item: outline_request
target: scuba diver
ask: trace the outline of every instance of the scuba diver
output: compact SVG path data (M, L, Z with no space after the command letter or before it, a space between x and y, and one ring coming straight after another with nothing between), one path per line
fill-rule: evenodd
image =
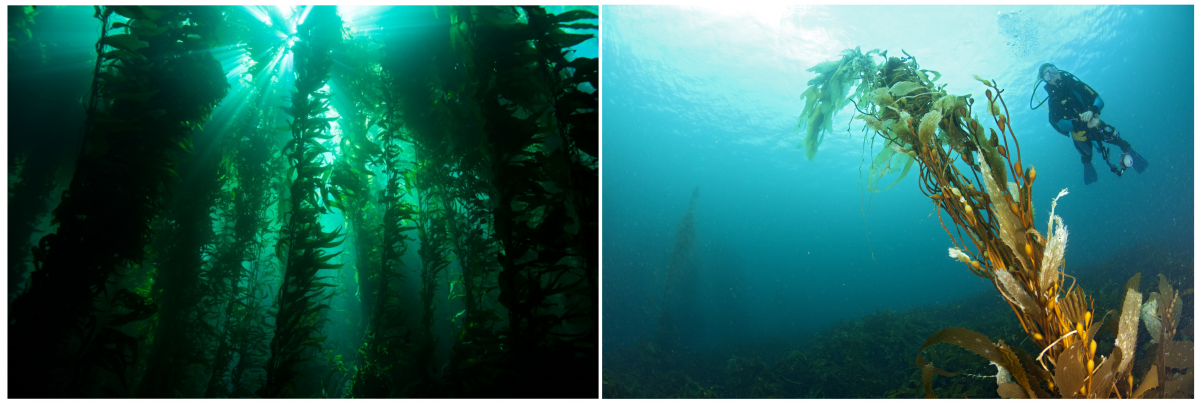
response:
M1044 88L1050 96L1037 107L1049 101L1049 122L1059 133L1071 137L1084 165L1084 185L1098 181L1096 171L1091 162L1094 141L1095 149L1100 151L1104 160L1109 166L1111 171L1120 177L1125 170L1132 167L1140 174L1148 167L1148 162L1133 149L1129 142L1123 140L1117 130L1100 119L1100 113L1105 104L1097 92L1069 72L1059 70L1053 63L1044 63L1039 70L1039 83L1046 82ZM1123 152L1117 166L1109 161L1109 149L1102 142L1118 146ZM1032 106L1031 94L1031 109L1038 108Z

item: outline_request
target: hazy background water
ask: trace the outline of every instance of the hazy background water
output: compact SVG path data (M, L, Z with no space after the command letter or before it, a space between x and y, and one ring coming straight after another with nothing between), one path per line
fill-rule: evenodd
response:
M838 132L826 136L815 161L807 162L792 129L803 105L799 97L815 74L804 70L856 46L915 56L922 68L940 71L948 93L986 99L973 74L995 80L1003 89L1025 164L1037 167L1034 195L1037 228L1043 232L1051 198L1063 187L1071 190L1056 209L1070 230L1066 259L1068 272L1136 242L1194 243L1194 11L1192 6L852 6L690 7L604 6L603 10L603 190L603 346L607 352L653 334L677 222L686 210L693 188L699 186L700 312L720 313L685 331L707 344L730 338L784 337L815 332L835 321L885 309L946 302L992 288L946 255L951 243L926 197L917 190L917 169L889 191L872 195L860 186L874 152L864 151L862 127L847 107L833 119ZM1049 126L1046 109L1030 110L1029 100L1040 64L1050 61L1078 76L1100 93L1106 104L1102 116L1151 163L1147 172L1116 177L1095 157L1100 182L1084 187L1080 159L1071 142Z

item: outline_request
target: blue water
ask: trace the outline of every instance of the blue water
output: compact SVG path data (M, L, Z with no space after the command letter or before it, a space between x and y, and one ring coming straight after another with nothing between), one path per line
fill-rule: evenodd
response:
M676 226L698 186L699 312L725 312L685 331L703 344L716 344L731 323L744 338L802 336L873 311L944 303L994 288L946 255L951 243L929 201L917 190L917 169L889 191L873 194L862 188L874 152L864 150L864 131L849 107L834 118L837 132L826 135L815 161L807 161L792 128L804 105L799 97L815 74L804 70L856 46L914 55L923 68L939 71L947 92L985 100L983 87L972 75L995 80L1003 89L1025 165L1035 165L1035 226L1044 233L1050 199L1065 187L1071 193L1060 200L1056 211L1071 232L1066 253L1067 274L1138 242L1194 245L1194 10L1192 6L1027 6L685 7L603 6L603 350L625 347L654 333ZM1080 161L1071 141L1050 128L1046 109L1030 110L1029 101L1039 66L1047 61L1075 74L1100 93L1106 104L1101 118L1115 127L1151 165L1140 175L1131 170L1119 179L1095 156L1100 182L1084 186Z

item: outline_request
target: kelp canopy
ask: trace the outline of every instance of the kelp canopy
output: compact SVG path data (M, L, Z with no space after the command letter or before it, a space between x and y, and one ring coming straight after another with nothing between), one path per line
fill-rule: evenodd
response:
M996 127L987 129L974 114L974 97L946 94L943 86L935 86L936 72L922 70L912 56L886 58L881 67L863 61L858 49L846 51L841 61L827 62L810 69L821 73L820 97L810 96L803 115L830 122L826 111L837 112L845 102L845 78L856 78L859 117L887 145L873 163L872 173L880 173L903 162L905 174L915 160L920 170L919 187L952 221L955 232L945 229L956 247L950 249L950 256L963 262L975 275L991 280L1021 322L1024 331L1041 350L1034 356L966 329L948 328L929 337L919 351L939 343L953 343L983 356L997 366L998 393L1003 397L1034 398L1186 397L1192 395L1192 342L1173 340L1178 321L1178 295L1162 276L1159 292L1146 303L1137 289L1140 273L1126 284L1122 309L1101 315L1093 306L1093 300L1080 289L1068 284L1063 262L1068 233L1054 207L1066 190L1053 199L1044 235L1035 228L1032 199L1036 169L1022 165L1019 143L1006 116L1009 112L996 83L975 77L987 87L984 113ZM1155 363L1137 384L1132 373L1138 324L1142 316L1159 347ZM1097 352L1096 336L1109 316L1117 319L1115 345L1110 352ZM922 370L927 396L934 397L929 385L932 375L956 375L934 367L918 354L916 363Z
M21 212L22 223L51 215L51 233L30 244L29 233L10 244L10 280L19 281L9 314L9 385L11 397L595 397L598 362L598 59L579 55L599 34L595 7L349 7L99 6L89 9L100 26L85 96L87 115L73 172L56 209ZM10 8L9 55L21 55L50 33L37 30L37 7ZM44 204L54 185L12 188L9 194L29 210ZM51 168L28 164L17 176L41 180ZM12 249L31 251L29 262ZM35 136L23 130L9 136Z

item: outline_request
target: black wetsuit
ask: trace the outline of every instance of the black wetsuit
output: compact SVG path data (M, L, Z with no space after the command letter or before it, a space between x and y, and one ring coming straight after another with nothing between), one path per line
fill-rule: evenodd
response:
M1059 85L1055 86L1048 83L1043 87L1048 92L1049 122L1059 133L1073 138L1075 147L1081 155L1081 161L1086 165L1090 165L1093 152L1092 142L1104 141L1118 146L1123 152L1128 153L1131 149L1131 145L1120 137L1120 133L1112 126L1102 121L1095 128L1088 128L1087 123L1081 120L1079 115L1087 111L1092 111L1094 115L1099 115L1104 106L1103 100L1094 90L1070 73L1060 71L1061 75Z

